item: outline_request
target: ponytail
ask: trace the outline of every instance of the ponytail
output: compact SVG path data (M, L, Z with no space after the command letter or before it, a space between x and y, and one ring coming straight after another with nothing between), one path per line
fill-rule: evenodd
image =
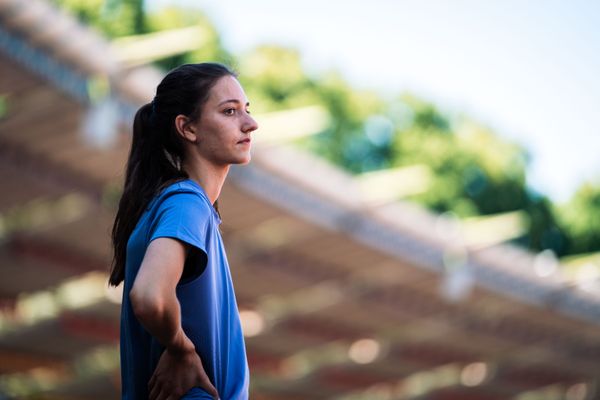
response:
M119 204L112 231L112 238L114 250L113 267L109 279L111 285L116 286L124 280L124 270L126 258L126 249L128 240L144 210L154 195L159 192L166 183L186 178L186 174L169 160L159 141L160 136L155 132L156 128L153 123L153 103L148 103L139 109L134 117L132 142L126 169L124 188Z

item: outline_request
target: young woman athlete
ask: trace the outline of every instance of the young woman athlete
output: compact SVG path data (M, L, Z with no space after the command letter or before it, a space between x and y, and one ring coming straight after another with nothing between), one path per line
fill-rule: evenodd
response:
M185 64L169 72L159 85L152 102L141 107L135 116L131 149L127 164L124 188L112 232L114 258L109 283L116 286L124 282L121 318L121 370L123 399L214 399L235 400L248 398L249 375L242 332L228 264L219 229L220 219L217 200L231 165L250 162L251 133L257 129L257 122L250 116L248 100L234 73L220 63Z

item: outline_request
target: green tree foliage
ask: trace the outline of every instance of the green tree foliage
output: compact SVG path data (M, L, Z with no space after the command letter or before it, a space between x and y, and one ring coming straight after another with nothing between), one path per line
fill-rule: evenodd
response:
M560 222L554 210L553 204L548 197L528 189L528 196L525 204L522 208L529 215L530 223L528 234L523 237L516 239L515 243L534 250L552 249L557 256L569 254L568 244L572 240L568 231Z
M0 94L0 119L4 117L8 110L8 101L7 99L8 97L9 96Z
M381 168L387 166L385 157L376 154L378 150L365 133L365 125L369 117L378 115L383 108L384 104L378 96L372 92L355 90L343 79L338 74L330 72L317 82L317 91L318 103L325 107L331 115L331 124L322 132L314 136L304 143L309 149L354 173L364 172Z
M200 11L187 9L179 7L166 7L147 16L147 24L149 31L154 32L165 30L194 26L198 26L202 28L202 36L199 40L199 44L198 48L186 53L167 58L158 62L157 65L164 69L168 70L185 63L194 63L206 61L212 61L221 62L230 65L235 63L233 56L223 48L219 33L216 28L208 18Z
M91 26L97 29L110 38L143 33L147 32L143 0L51 0L58 6L77 17L83 23Z
M379 162L385 158L368 156L375 149L364 134L363 125L368 117L383 108L383 103L375 93L355 90L336 73L332 72L317 79L308 76L301 63L300 53L292 49L272 45L258 47L240 59L241 79L248 95L252 100L254 110L267 111L274 111L309 105L321 105L330 112L332 124L309 140L302 140L299 144L356 173L383 167Z
M560 221L567 231L571 240L568 244L568 254L573 254L600 251L600 184L588 182L580 187L573 196L566 204L556 207Z
M252 103L252 110L260 112L274 111L318 104L330 112L330 125L310 138L301 140L297 143L353 173L360 173L384 168L426 164L432 171L433 179L427 192L414 195L410 198L437 212L452 212L461 217L485 215L524 209L530 217L530 225L526 234L513 242L534 250L551 249L559 255L596 251L600 249L600 192L600 187L589 184L583 186L568 204L560 208L554 207L548 198L527 187L525 174L529 156L520 146L498 138L492 130L466 118L448 118L432 104L410 95L403 95L388 102L375 93L353 88L337 72L330 72L315 78L306 74L298 51L280 46L264 45L241 57L239 63L223 48L218 31L201 11L171 7L146 15L143 0L52 0L77 16L85 23L94 26L110 38L196 25L203 28L202 46L191 52L159 61L160 66L167 69L183 63L213 60L236 66L241 73L240 78Z
M52 0L55 4L77 17L82 23L94 27L109 38L128 36L192 26L201 26L203 33L198 48L192 51L157 61L156 65L167 70L184 63L207 61L215 61L233 64L234 60L231 54L226 51L222 45L218 31L209 19L200 10L177 7L167 7L151 13L146 13L143 0Z
M354 89L336 73L330 72L318 78L308 77L303 70L299 52L275 46L262 46L242 58L240 65L244 86L256 109L263 111L287 109L310 104L320 104L329 111L332 123L323 131L298 143L353 173L360 173L383 168L427 164L433 172L433 179L430 189L410 199L438 212L452 212L461 217L480 216L525 209L530 217L530 225L526 234L514 241L533 250L551 249L560 255L565 252L567 237L557 222L548 199L530 190L526 184L525 173L529 155L519 145L499 139L493 131L467 118L451 121L432 104L406 94L388 103L375 93Z
M464 122L458 132L452 130L450 122L429 104L423 104L409 97L413 116L412 120L407 128L397 130L393 142L392 165L401 166L424 163L430 166L435 176L433 184L428 192L413 198L438 212L452 211L462 217L491 214L521 209L526 203L525 172L526 154L518 145L501 141L492 132L470 121Z
M410 198L437 212L452 212L461 217L487 215L524 209L530 217L530 224L527 234L514 241L533 250L551 249L560 255L565 251L566 234L559 228L548 199L533 192L526 185L525 175L528 158L527 152L521 146L501 139L489 129L464 117L454 122L445 117L432 105L410 96L404 96L402 100L409 111L406 115L405 127L396 130L393 142L392 166L406 166L421 163L427 164L432 170L434 178L428 191Z
M316 104L318 100L316 83L306 75L301 64L300 54L295 50L274 46L263 45L240 58L239 69L241 73L240 78L247 94L251 98L254 110L269 111L274 111Z

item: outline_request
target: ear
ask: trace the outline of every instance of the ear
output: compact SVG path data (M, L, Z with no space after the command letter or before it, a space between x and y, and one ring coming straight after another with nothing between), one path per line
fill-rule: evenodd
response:
M175 126L178 134L187 141L194 143L198 141L198 136L194 124L190 124L190 118L180 113L175 119Z

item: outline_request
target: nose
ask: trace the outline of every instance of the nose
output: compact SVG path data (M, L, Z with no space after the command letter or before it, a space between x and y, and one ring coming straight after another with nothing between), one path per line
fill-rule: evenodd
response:
M258 125L254 118L248 114L246 114L246 119L244 122L243 129L242 129L244 133L249 133L258 129Z

